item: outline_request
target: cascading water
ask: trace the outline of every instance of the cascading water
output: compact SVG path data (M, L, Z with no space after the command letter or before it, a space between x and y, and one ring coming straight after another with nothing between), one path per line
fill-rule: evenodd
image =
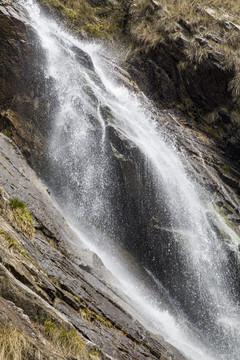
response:
M49 160L51 168L47 182L61 205L65 215L79 233L82 240L102 258L106 266L120 281L123 291L128 295L133 306L139 310L134 314L152 331L162 335L192 360L220 359L239 360L240 340L239 324L240 315L226 253L209 218L218 218L207 197L189 175L187 160L176 152L152 114L151 107L146 99L118 83L104 59L104 49L99 45L81 42L64 31L53 21L41 16L38 6L32 0L19 0L28 11L33 25L37 31L47 55L46 76L54 80L55 94L55 114L49 139ZM138 264L135 271L124 258L126 250L132 254Z

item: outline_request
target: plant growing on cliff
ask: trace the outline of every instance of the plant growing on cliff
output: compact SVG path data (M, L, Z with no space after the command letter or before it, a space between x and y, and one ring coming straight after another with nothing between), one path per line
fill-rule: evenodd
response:
M123 0L112 2L107 2L97 6L91 6L91 3L86 0L40 0L43 4L48 6L54 13L58 15L71 27L81 32L84 31L88 36L111 40L114 38L118 38L121 31L122 25L121 27L125 14L125 9L123 5L124 1Z
M26 206L24 202L20 200L11 198L10 201L12 205L13 209L22 208L20 209L25 209Z
M44 333L47 338L53 343L56 349L61 351L65 356L71 357L77 360L85 360L89 359L87 350L80 336L76 332L72 330L68 330L58 325L53 322L46 320L44 324Z
M29 341L18 329L14 328L3 328L0 324L0 359L9 360L23 360L31 357L28 355L34 356L33 351L33 347L31 343Z
M10 198L10 202L12 206L12 208L13 218L15 222L27 235L32 236L34 232L34 229L33 220L30 212L26 206L26 204L22 201L18 199Z
M225 2L218 0L202 0L196 3L189 0L176 1L174 0L135 0L130 3L129 15L130 13L129 29L136 47L142 51L147 52L153 50L158 46L166 46L171 50L171 43L174 50L174 42L177 42L181 53L179 55L181 64L181 68L187 68L189 64L195 66L209 59L219 64L219 66L228 71L235 72L235 76L229 84L229 88L237 104L240 105L240 85L239 56L240 30L240 3L233 0Z

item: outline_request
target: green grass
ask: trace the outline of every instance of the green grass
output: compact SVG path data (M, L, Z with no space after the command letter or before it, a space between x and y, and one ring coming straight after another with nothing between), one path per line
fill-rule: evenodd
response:
M12 206L12 211L14 220L17 224L25 233L31 237L33 234L35 229L34 228L32 216L26 204L22 201L18 199L14 198L10 198L10 202Z
M22 201L17 199L10 198L10 201L12 205L13 209L18 209L16 208L24 209L26 208L26 204Z
M222 165L222 169L227 172L231 172L231 170L230 166L226 165Z

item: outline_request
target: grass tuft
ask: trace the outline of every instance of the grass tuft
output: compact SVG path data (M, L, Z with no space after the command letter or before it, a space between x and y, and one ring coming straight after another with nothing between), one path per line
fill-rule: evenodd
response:
M0 359L5 360L25 360L26 358L30 358L29 355L33 356L33 347L31 343L29 341L19 330L15 328L11 328L7 329L0 326Z
M58 325L53 322L46 320L44 324L44 333L47 338L53 343L56 349L62 352L65 356L73 358L77 360L82 360L89 359L87 350L80 336L76 332L72 330L68 330Z
M32 216L30 212L27 208L25 203L19 199L15 199L11 198L10 201L13 211L12 209L14 220L18 225L25 233L31 237L32 236L34 232L34 228Z
M19 208L24 209L26 208L26 204L22 201L17 199L10 198L10 202L11 202L13 208L15 209Z

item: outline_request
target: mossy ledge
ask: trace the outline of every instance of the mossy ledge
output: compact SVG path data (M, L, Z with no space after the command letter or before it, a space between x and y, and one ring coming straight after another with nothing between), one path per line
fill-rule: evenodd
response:
M124 4L124 1L97 1L97 7L95 2L83 0L79 1L69 0L38 0L41 5L47 10L47 13L51 13L61 18L61 19L68 27L77 32L84 38L91 38L100 39L106 41L116 41L122 32L124 19L125 19L126 12Z

